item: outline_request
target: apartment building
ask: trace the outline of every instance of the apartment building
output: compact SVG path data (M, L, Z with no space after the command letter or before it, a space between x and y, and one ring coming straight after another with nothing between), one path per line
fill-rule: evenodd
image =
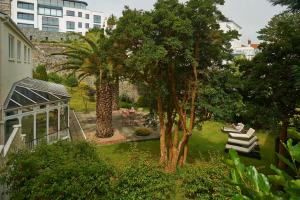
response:
M55 32L76 32L84 34L91 28L105 28L105 18L104 13L95 11L87 10L88 2L81 0L12 0L11 5L11 17L15 23L16 22L19 27L24 28L34 28L38 29L42 31Z

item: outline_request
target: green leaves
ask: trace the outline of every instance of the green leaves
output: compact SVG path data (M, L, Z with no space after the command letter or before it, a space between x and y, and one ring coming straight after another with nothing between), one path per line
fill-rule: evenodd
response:
M271 188L270 184L267 177L265 175L258 172L255 167L252 166L246 167L242 164L237 154L234 150L230 150L229 153L231 159L227 160L227 164L232 168L231 173L231 183L235 185L240 187L241 191L241 193L254 199L277 199L277 197L272 194L270 190ZM248 199L239 194L236 198L237 199Z

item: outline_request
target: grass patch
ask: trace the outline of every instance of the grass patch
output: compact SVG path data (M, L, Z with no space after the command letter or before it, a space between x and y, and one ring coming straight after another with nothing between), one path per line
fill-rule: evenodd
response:
M222 123L214 122L206 122L201 130L195 130L189 142L190 146L190 150L188 158L188 163L193 164L200 163L211 159L212 155L227 156L224 152L225 145L228 138L227 134L222 133L220 130L223 125ZM98 151L101 157L115 166L115 167L120 168L124 167L129 159L131 155L130 148L135 148L142 152L147 152L151 158L151 162L158 162L160 153L159 145L159 141L157 140L155 141L148 141L127 143L105 146L98 146ZM265 173L270 174L271 172L269 168L272 163L274 163L275 155L275 139L276 135L269 133L258 131L256 136L259 138L260 150L262 158L261 160L258 160L246 157L242 157L243 162L246 164L250 164L256 166L261 172Z
M83 99L82 94L79 88L75 87L77 88L68 89L68 91L70 95L72 98L70 100L70 108L74 110L76 112L86 112L85 107ZM96 103L95 101L91 101L87 98L86 97L87 101L87 108L88 112L93 111L95 111L96 107Z

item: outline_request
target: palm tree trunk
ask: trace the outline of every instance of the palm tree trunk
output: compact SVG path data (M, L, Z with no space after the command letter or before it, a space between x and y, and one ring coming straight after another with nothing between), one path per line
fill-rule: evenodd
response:
M106 83L102 83L102 84L96 86L97 103L96 106L96 136L102 138L107 138L112 136L113 135L112 122L112 87L110 84Z

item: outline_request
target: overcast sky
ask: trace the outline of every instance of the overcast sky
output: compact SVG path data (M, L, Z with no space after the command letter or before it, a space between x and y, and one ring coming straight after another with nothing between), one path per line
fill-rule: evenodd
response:
M249 39L256 43L257 40L257 31L264 27L268 22L275 14L279 13L284 9L279 6L275 7L270 4L267 0L226 0L225 5L221 7L221 9L225 15L225 16L234 21L242 27L241 38L244 43ZM113 15L121 16L122 11L125 5L128 5L132 8L142 9L146 10L150 10L153 6L155 0L86 0L90 6L88 8L92 10L101 11L108 15L115 14Z

